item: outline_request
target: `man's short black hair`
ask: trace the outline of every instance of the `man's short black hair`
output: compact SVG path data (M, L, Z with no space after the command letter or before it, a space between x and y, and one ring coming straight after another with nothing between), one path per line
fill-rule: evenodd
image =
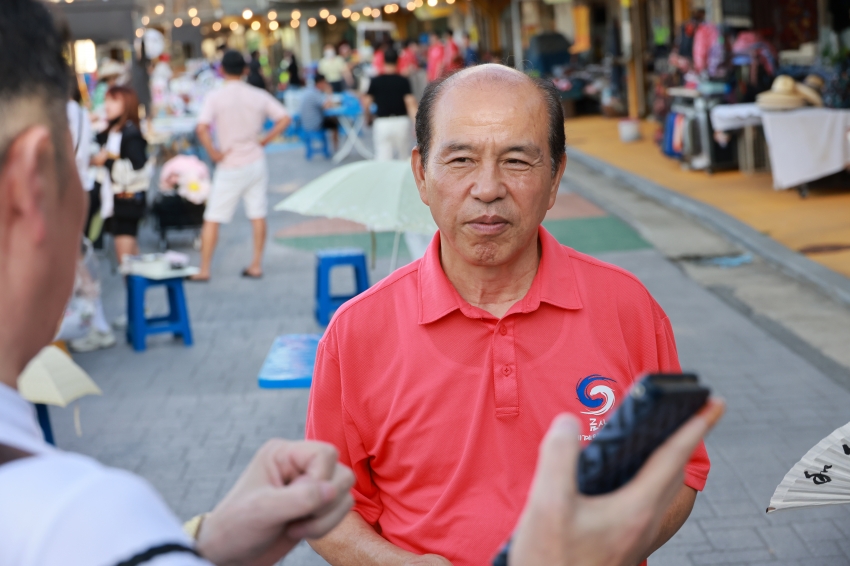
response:
M552 81L544 79L528 77L543 97L547 110L549 126L548 144L552 161L552 173L555 174L561 162L565 157L566 138L564 124L564 114L560 94ZM418 107L415 122L415 130L418 149L422 159L423 164L426 168L431 147L434 109L445 87L455 76L464 71L459 71L438 79L428 84Z
M391 47L385 50L384 55L385 63L387 64L394 65L398 63L399 56L397 51Z
M222 60L222 66L225 73L232 76L241 76L246 68L246 62L244 57L240 52L233 50L229 50L224 53Z
M326 77L320 73L317 72L314 77L314 81L317 86L322 83L326 81Z
M33 0L0 0L0 164L3 159L8 146L21 131L11 131L13 124L20 123L20 116L15 116L20 102L40 105L41 120L52 128L58 152L61 148L58 135L68 127L64 109L69 95L69 84L70 72L63 54L63 45L48 8L40 2Z

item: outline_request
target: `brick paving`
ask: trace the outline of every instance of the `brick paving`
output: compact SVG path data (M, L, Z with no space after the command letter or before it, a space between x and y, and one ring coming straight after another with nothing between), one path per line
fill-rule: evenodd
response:
M321 332L313 319L313 253L270 242L262 281L244 280L237 275L247 263L251 227L237 212L237 221L223 229L210 284L186 285L196 345L189 349L167 337L150 338L148 351L135 354L125 343L109 350L74 356L103 389L105 395L80 401L83 437L75 437L71 410L51 410L58 444L143 475L153 484L182 519L207 510L225 493L258 447L269 437L302 438L308 391L260 391L255 379L271 342L280 333ZM850 564L850 506L767 514L763 512L776 484L807 449L850 418L850 394L749 320L690 279L654 249L598 253L601 258L627 268L640 277L669 314L676 333L683 367L697 371L728 402L729 413L707 443L713 465L705 493L699 496L693 514L678 535L649 561L653 566ZM299 153L282 153L271 157L273 186L291 191L330 166L322 160L306 164ZM121 278L106 274L104 281L106 309L112 318L122 311L124 298ZM308 547L299 547L284 563L290 566L324 564ZM285 212L270 216L270 234L292 227L305 219ZM380 257L372 280L387 274L389 259ZM191 252L191 238L174 239L175 248ZM153 236L148 232L143 243L153 248ZM160 298L151 302L155 309L165 304Z

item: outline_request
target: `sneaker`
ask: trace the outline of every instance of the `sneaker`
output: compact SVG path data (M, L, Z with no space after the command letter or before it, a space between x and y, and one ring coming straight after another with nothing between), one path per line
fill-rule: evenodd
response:
M114 346L117 342L115 336L110 332L103 332L93 329L86 337L79 339L70 341L69 345L72 350L76 352L89 352Z
M112 327L117 330L123 330L127 328L128 322L127 316L122 314L112 321Z

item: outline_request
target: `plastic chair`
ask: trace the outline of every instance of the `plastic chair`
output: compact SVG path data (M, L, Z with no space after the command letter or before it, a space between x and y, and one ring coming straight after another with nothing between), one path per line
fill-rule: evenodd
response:
M314 143L319 142L322 153L329 159L332 157L326 133L324 130L310 131L302 130L301 135L306 147L306 159L311 161L314 154Z
M316 253L317 261L316 305L315 314L317 320L320 325L327 326L334 312L347 301L368 289L369 285L367 266L365 253L361 249L352 248L350 249L331 249L321 250ZM332 269L341 266L350 266L354 268L355 274L356 291L354 295L346 296L332 296L330 288L330 274Z
M127 275L128 310L127 340L131 343L135 351L144 351L146 347L146 339L148 335L160 333L172 333L176 336L180 336L186 346L191 346L193 342L187 306L184 291L182 278L174 278L158 280L148 278L138 275ZM149 319L145 317L145 295L148 288L163 286L167 289L169 308L169 314Z

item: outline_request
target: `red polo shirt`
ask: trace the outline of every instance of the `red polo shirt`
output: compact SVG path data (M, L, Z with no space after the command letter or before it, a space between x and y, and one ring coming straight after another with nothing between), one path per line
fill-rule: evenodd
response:
M423 258L400 269L338 310L319 345L307 419L306 438L330 442L339 449L341 461L355 470L355 510L392 544L416 553L436 553L449 559L456 566L484 566L513 530L524 505L537 462L539 444L556 414L569 411L583 422L582 440L589 440L642 372L680 370L670 321L637 278L623 270L561 245L541 226L542 259L529 292L500 320L463 300L442 271L437 235ZM699 446L687 468L685 484L702 491L710 466L704 446Z

